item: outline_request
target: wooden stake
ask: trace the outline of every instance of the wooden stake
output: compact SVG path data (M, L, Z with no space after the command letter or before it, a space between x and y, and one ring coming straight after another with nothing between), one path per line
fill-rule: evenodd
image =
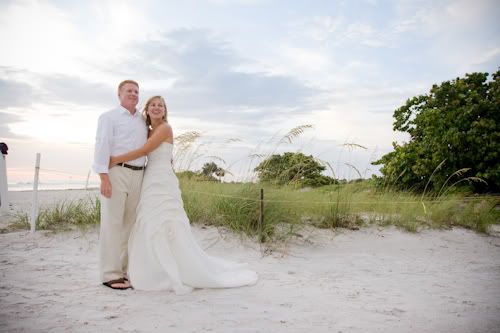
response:
M31 220L30 221L30 229L32 233L35 232L37 215L38 213L38 183L39 177L40 163L40 159L41 155L42 154L38 153L36 155L36 159L35 172L33 185L32 200Z
M263 242L264 240L263 236L264 218L264 189L261 188L260 191L260 212L259 225L259 229L260 241Z

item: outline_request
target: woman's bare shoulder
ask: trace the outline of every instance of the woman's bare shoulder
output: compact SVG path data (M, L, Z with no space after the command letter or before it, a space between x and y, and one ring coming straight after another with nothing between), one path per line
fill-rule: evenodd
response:
M162 124L158 126L158 130L159 129L163 132L172 132L172 127L166 122L162 123Z
M167 122L160 124L161 128L161 131L164 137L166 142L168 142L172 143L173 141L173 131L171 126Z

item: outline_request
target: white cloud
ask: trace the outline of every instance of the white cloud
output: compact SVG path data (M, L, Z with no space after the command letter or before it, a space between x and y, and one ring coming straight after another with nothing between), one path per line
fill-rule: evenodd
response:
M299 33L325 46L342 46L348 44L361 44L370 47L380 47L386 45L386 37L384 31L380 31L370 23L362 21L350 21L345 17L341 15L336 16L318 16L308 19L302 19L291 26L299 32Z
M496 58L500 58L500 50L499 46L489 50L485 52L481 52L481 54L478 54L476 59L471 63L474 65L478 65L486 63Z
M345 30L340 37L347 40L351 42L358 42L366 46L379 47L384 45L384 43L380 37L380 33L371 25L367 23L361 22L357 22L355 23L349 24Z
M0 53L0 61L2 65L20 68L27 68L39 72L57 72L69 68L73 68L76 64L74 56L79 55L85 56L89 51L79 42L80 36L78 30L73 27L70 17L66 13L47 3L42 3L38 1L22 1L20 2L12 2L4 8L0 16L2 27L0 31L0 40L4 51ZM6 53L5 50L13 50Z
M453 0L455 1L450 1L446 7L445 13L455 20L459 21L465 24L477 24L482 22L486 14L491 14L495 16L499 15L500 8L497 0L478 0L474 1L466 0Z
M124 59L129 59L135 55L133 52L124 53L124 48L128 47L131 41L154 35L158 27L158 22L150 22L145 16L141 6L131 1L97 0L78 5L67 3L70 8L63 8L45 1L27 0L12 2L5 6L0 14L0 21L2 25L0 32L0 40L2 44L2 49L11 51L0 53L0 61L3 66L29 70L33 72L48 74L59 73L66 75L77 75L84 79L108 81L117 81L116 76L101 70L97 64L118 63Z
M38 141L45 143L57 142L72 143L83 143L91 147L94 140L96 128L96 120L99 114L106 110L99 110L86 108L76 105L67 104L65 105L53 105L49 107L44 105L34 104L32 108L26 109L27 108L20 109L12 108L11 111L17 114L23 114L23 120L10 125L10 129L17 134Z
M98 45L100 50L117 51L127 45L132 41L142 40L143 38L154 37L162 22L154 22L149 19L145 11L146 3L140 4L136 1L124 0L95 0L91 2L91 9L94 16L95 22L93 22L95 35L94 43ZM106 57L106 53L99 56Z
M220 5L256 5L268 2L268 0L208 0L208 2L209 2Z
M289 46L285 45L280 48L280 63L283 73L291 74L298 77L302 76L306 71L309 75L316 75L324 73L328 71L331 63L331 60L326 53L319 50Z
M345 19L340 16L335 17L329 16L317 16L310 19L304 19L294 25L300 30L302 30L305 35L308 36L314 40L321 42L323 42L330 38L330 35L341 29L346 23Z
M465 0L453 1L449 0L447 1L422 3L417 1L397 2L396 7L397 17L392 23L393 31L398 33L411 32L429 35L458 35L471 29L476 31L481 30L488 26L494 26L495 20L489 22L488 18L495 18L499 9L497 0L481 0L475 1Z

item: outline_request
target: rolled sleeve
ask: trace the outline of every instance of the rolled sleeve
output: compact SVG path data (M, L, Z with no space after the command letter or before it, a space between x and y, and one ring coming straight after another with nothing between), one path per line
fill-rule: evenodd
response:
M109 164L111 153L111 139L113 132L112 123L110 119L104 114L99 117L96 135L94 155L94 162L92 168L96 173L109 173Z

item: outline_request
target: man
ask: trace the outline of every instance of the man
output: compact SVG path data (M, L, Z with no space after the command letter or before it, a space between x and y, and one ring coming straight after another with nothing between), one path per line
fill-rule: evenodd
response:
M145 157L123 163L109 169L110 156L120 155L143 146L147 139L147 128L142 116L136 108L138 103L139 91L139 84L132 80L125 80L119 84L118 89L119 106L103 114L99 117L96 137L93 170L99 174L101 182L100 189L101 208L100 227L100 278L104 285L113 289L127 289L131 287L127 277L128 255L127 247L129 235L136 218L136 207L139 201L145 162Z

